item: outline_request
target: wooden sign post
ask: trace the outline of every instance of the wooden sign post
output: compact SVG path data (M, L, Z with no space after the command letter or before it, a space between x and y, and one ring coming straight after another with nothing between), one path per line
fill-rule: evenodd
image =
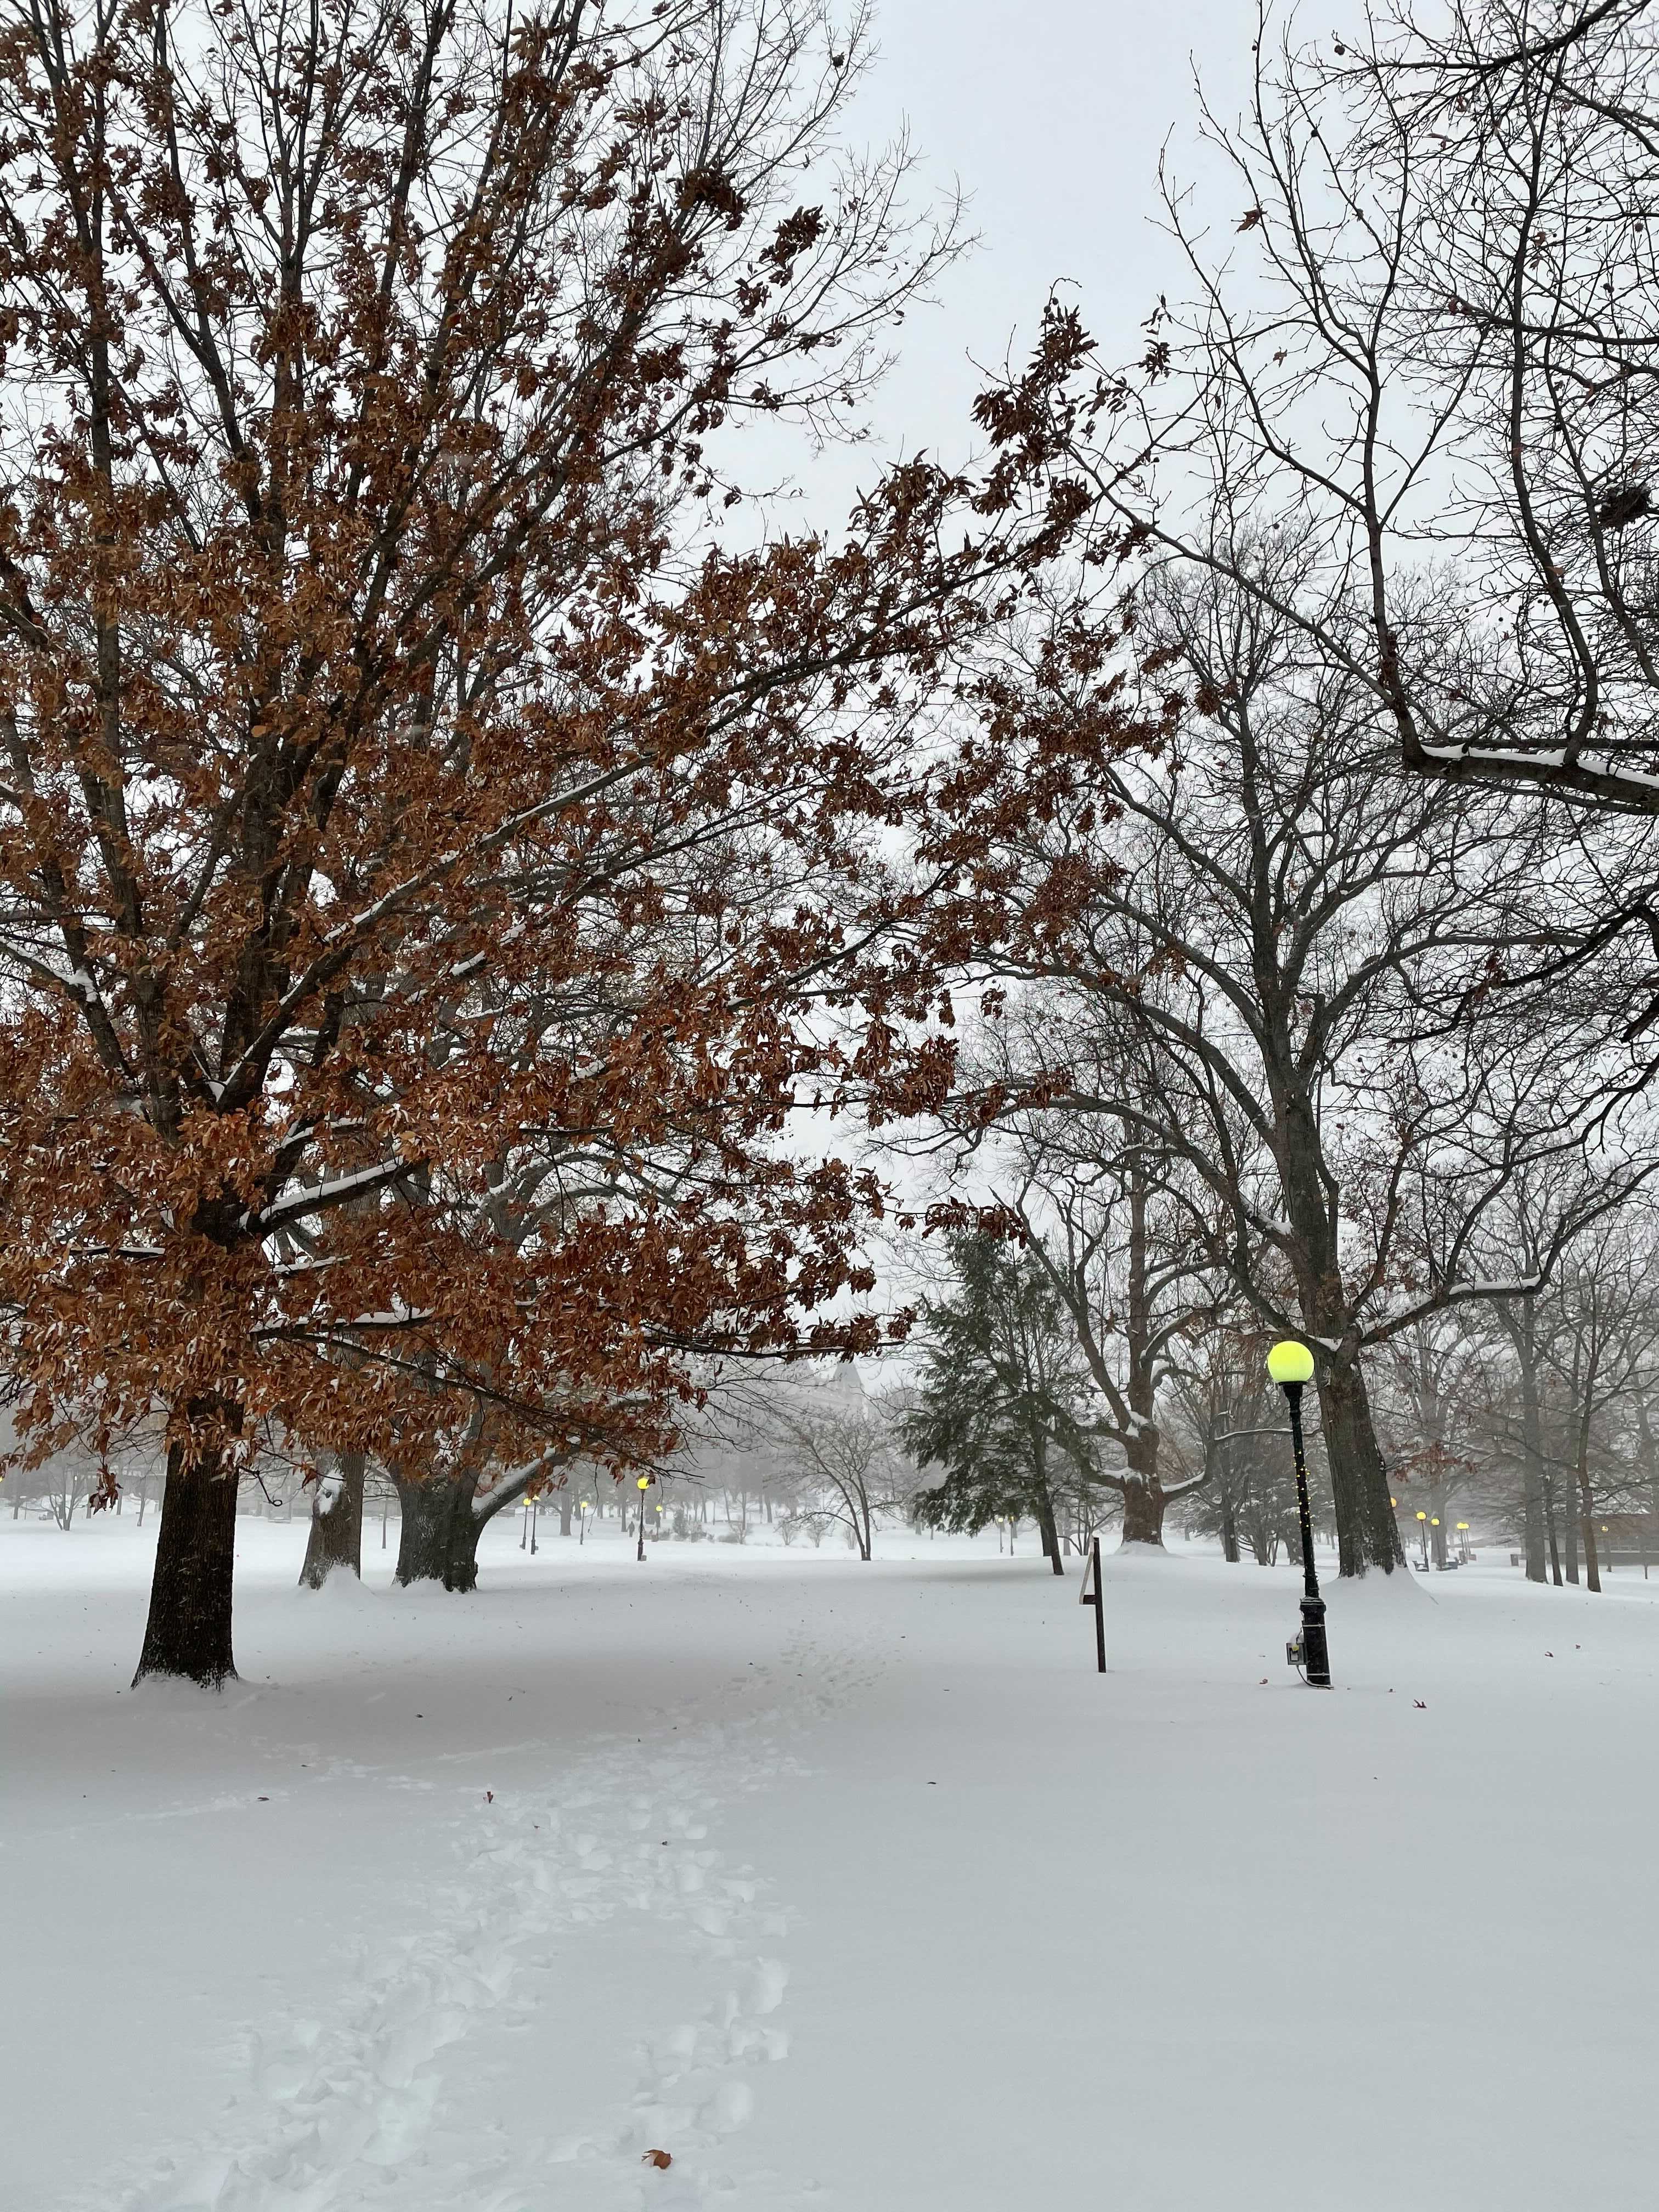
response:
M1096 1617L1095 1624L1097 1671L1103 1674L1107 1668L1099 1538L1091 1539L1089 1560L1085 1571L1079 1598L1080 1604L1094 1606Z

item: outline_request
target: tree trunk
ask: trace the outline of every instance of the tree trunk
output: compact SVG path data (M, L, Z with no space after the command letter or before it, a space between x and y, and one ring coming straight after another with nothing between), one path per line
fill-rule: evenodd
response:
M1034 1504L1044 1551L1050 1559L1054 1574L1064 1577L1065 1570L1062 1561L1060 1541L1054 1517L1052 1498L1047 1485L1043 1483L1037 1487L1034 1499Z
M193 1457L186 1440L170 1445L146 1629L134 1684L152 1676L172 1676L216 1690L235 1675L232 1642L233 1577L239 1472L217 1449Z
M1532 1299L1527 1299L1522 1323L1511 1333L1521 1357L1523 1556L1527 1579L1541 1583L1547 1580L1547 1562L1541 1427L1533 1326Z
M1125 1546L1136 1543L1163 1548L1162 1528L1165 1505L1164 1492L1155 1477L1145 1477L1131 1472L1125 1480L1121 1543Z
M1225 1564L1239 1564L1241 1556L1236 1501L1232 1492L1231 1481L1232 1471L1230 1467L1219 1496L1219 1531Z
M471 1477L410 1480L393 1471L401 1510L400 1544L394 1579L401 1587L425 1581L439 1582L447 1590L466 1593L477 1587L477 1547L484 1523L471 1510L477 1480Z
M320 1589L331 1571L341 1567L361 1577L361 1544L366 1459L362 1453L342 1454L333 1472L319 1480L313 1489L312 1517L306 1556L300 1579L301 1586Z
M1564 1583L1554 1505L1553 1483L1546 1477L1543 1482L1543 1504L1553 1585L1559 1588Z
M1318 1381L1321 1427L1331 1475L1337 1528L1340 1577L1359 1577L1375 1567L1390 1573L1404 1561L1382 1454L1376 1439L1363 1374L1354 1363L1328 1365Z
M1579 1495L1580 1527L1583 1543L1586 1584L1589 1593L1601 1594L1601 1587L1593 1492L1588 1468L1582 1457L1577 1473Z
M575 1501L574 1492L568 1484L557 1492L557 1497L561 1535L568 1537L571 1534Z
M1579 1583L1579 1520L1569 1505L1561 1516L1565 1541L1566 1581L1576 1588Z

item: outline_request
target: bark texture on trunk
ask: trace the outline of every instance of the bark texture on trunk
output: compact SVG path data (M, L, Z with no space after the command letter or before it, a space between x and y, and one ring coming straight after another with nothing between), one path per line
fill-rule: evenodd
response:
M1385 1468L1375 1430L1363 1375L1355 1364L1333 1364L1321 1375L1318 1384L1322 1433L1330 1468L1338 1537L1340 1577L1356 1578L1377 1567L1389 1573L1405 1564Z
M300 1579L301 1586L320 1589L332 1571L343 1568L361 1577L361 1547L366 1458L361 1452L341 1455L335 1470L315 1485L307 1552Z
M1587 1589L1593 1593L1601 1594L1598 1548L1596 1541L1595 1513L1592 1488L1588 1469L1581 1462L1577 1474L1579 1492L1579 1525L1583 1546Z
M1060 1540L1054 1516L1052 1498L1046 1483L1039 1487L1035 1499L1036 1515L1044 1551L1051 1562L1054 1573L1063 1577L1065 1571L1062 1562Z
M439 1583L447 1590L466 1593L477 1587L477 1547L484 1523L471 1510L476 1483L472 1479L438 1477L414 1480L393 1470L392 1478L398 1492L401 1516L399 1553L393 1578L402 1587L426 1580Z
M188 1680L216 1691L235 1675L232 1637L233 1578L239 1471L219 1449L195 1456L185 1442L170 1446L147 1624L134 1684L154 1675Z
M1123 1544L1139 1543L1163 1549L1163 1526L1168 1499L1157 1473L1161 1438L1157 1431L1144 1428L1125 1444L1126 1470L1123 1479L1123 1519L1121 1540Z
M1162 1530L1166 1502L1163 1490L1157 1480L1130 1474L1125 1484L1121 1541L1125 1546L1134 1543L1164 1548Z
M1541 1584L1547 1580L1540 1409L1529 1300L1527 1314L1517 1340L1521 1352L1523 1555L1527 1578Z
M1220 1524L1219 1531L1224 1561L1229 1564L1240 1564L1241 1553L1235 1502L1229 1489L1223 1492L1219 1505Z

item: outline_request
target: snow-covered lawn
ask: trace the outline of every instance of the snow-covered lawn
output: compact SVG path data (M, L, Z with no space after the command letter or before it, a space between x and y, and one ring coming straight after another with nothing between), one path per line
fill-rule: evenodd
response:
M886 1557L665 1542L640 1566L612 1534L526 1554L498 1528L475 1597L391 1594L371 1528L369 1589L294 1590L305 1529L243 1522L237 1688L129 1694L153 1534L125 1520L82 1532L0 1519L6 1706L3 2056L7 2212L471 2212L840 2207L846 2212L1255 2212L1313 2201L1338 2212L1623 2212L1659 2192L1651 2127L1659 1816L1659 1584L1620 1574L1606 1599L1529 1589L1507 1564L1333 1596L1334 1694L1304 1691L1283 1661L1296 1579L1199 1554L1108 1563L1110 1674L1099 1679L1077 1584L988 1546L885 1538Z

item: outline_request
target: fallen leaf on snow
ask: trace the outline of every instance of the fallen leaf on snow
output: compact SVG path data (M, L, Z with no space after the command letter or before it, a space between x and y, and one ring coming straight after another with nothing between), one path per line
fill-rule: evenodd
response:
M660 2170L666 2170L672 2163L672 2155L665 2150L653 2148L643 2154L641 2162L650 2165Z

